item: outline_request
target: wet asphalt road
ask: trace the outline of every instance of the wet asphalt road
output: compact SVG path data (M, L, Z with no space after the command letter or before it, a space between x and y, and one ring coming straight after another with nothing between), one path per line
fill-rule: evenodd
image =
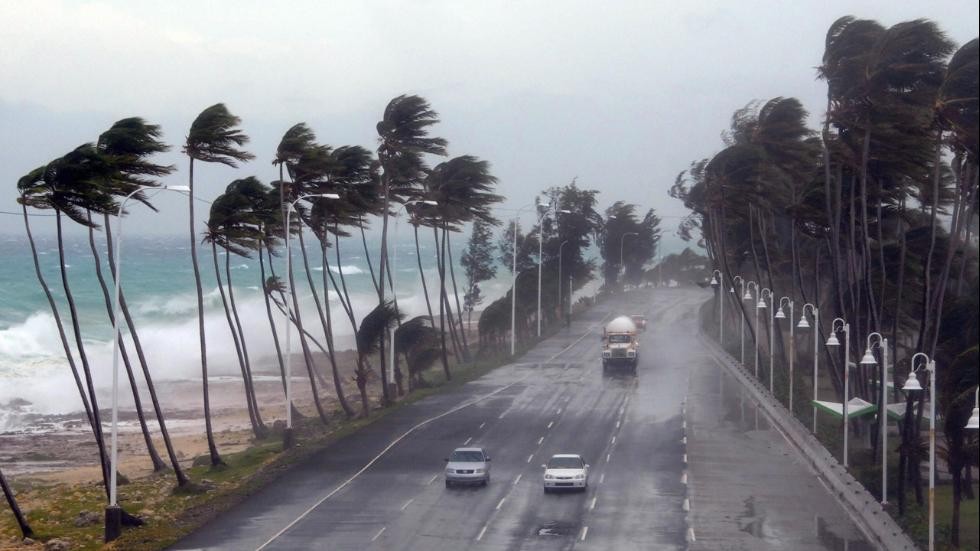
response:
M832 497L762 418L756 429L753 407L700 344L696 321L697 306L709 297L706 291L671 289L643 292L599 306L513 363L453 391L422 400L338 442L176 545L175 549L389 550L442 551L469 549L507 550L600 549L870 549ZM611 315L646 313L650 321L641 341L641 362L636 376L624 371L602 372L599 327ZM445 488L442 481L443 459L455 446L485 446L492 457L492 480L487 488ZM588 490L581 493L543 494L540 465L555 453L580 453L591 466ZM412 427L474 400L479 401L433 420L390 445Z

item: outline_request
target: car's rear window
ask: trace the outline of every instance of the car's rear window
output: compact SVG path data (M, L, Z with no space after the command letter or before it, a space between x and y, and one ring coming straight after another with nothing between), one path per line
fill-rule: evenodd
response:
M456 462L483 462L484 458L483 453L476 451L455 451L450 455L450 460Z
M547 466L550 469L574 469L583 467L583 463L581 459L577 457L552 457Z

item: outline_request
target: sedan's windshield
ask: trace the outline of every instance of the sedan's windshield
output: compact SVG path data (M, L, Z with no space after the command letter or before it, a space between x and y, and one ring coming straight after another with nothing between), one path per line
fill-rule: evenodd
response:
M608 337L609 343L629 343L631 339L630 335L618 334L613 334Z
M583 468L583 463L580 457L552 457L546 468L553 469L579 469Z
M450 461L457 462L484 462L484 456L482 452L478 451L454 451L450 457Z

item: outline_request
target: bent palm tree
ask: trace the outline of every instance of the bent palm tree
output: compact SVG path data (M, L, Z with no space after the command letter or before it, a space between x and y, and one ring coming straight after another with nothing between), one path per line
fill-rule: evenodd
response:
M367 381L371 368L369 360L369 356L378 352L381 337L397 325L402 316L394 307L392 302L388 301L377 306L363 318L357 331L356 338L358 345L358 362L356 376L357 385L360 392L362 405L362 413L365 417L369 414L370 410L367 392Z
M28 523L19 506L16 500L12 490L8 484L3 474L2 470L0 470L0 485L10 508L14 515L20 530L24 538L29 538L33 536L33 531Z
M212 427L208 386L207 355L204 322L204 307L202 287L197 255L194 209L194 161L217 163L232 167L254 158L251 154L239 148L250 140L238 127L240 119L230 113L224 104L218 103L201 112L191 125L183 150L189 159L189 184L190 190L188 202L190 245L197 300L199 342L201 359L204 412L207 438L211 465L216 466L223 463L217 449Z

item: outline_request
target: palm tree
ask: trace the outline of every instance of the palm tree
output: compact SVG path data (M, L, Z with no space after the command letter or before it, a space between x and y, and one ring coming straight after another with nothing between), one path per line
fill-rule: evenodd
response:
M383 351L379 346L381 336L394 328L402 318L402 314L395 309L392 302L388 301L377 306L362 319L356 334L358 359L358 365L356 375L356 382L360 393L362 406L362 416L367 417L370 412L370 407L367 392L368 377L371 371L369 357L374 354Z
M402 381L403 377L400 368L400 356L404 356L408 367L408 391L412 390L426 384L422 377L422 372L440 358L440 340L437 332L432 326L432 319L427 316L418 316L401 324L394 332L395 350L395 371L396 383L402 393Z
M3 492L9 506L15 517L22 535L25 539L33 537L33 532L25 517L21 511L14 494L3 474L2 470L0 470L0 488Z
M198 325L202 372L202 380L206 433L211 464L215 466L223 464L216 445L212 427L208 386L207 355L204 322L204 310L203 293L197 255L194 208L194 161L223 164L227 166L234 167L255 157L240 148L250 140L238 127L240 119L230 113L224 104L219 103L207 108L199 114L192 124L182 151L189 157L189 184L190 190L188 202L189 219L190 246L197 296Z

